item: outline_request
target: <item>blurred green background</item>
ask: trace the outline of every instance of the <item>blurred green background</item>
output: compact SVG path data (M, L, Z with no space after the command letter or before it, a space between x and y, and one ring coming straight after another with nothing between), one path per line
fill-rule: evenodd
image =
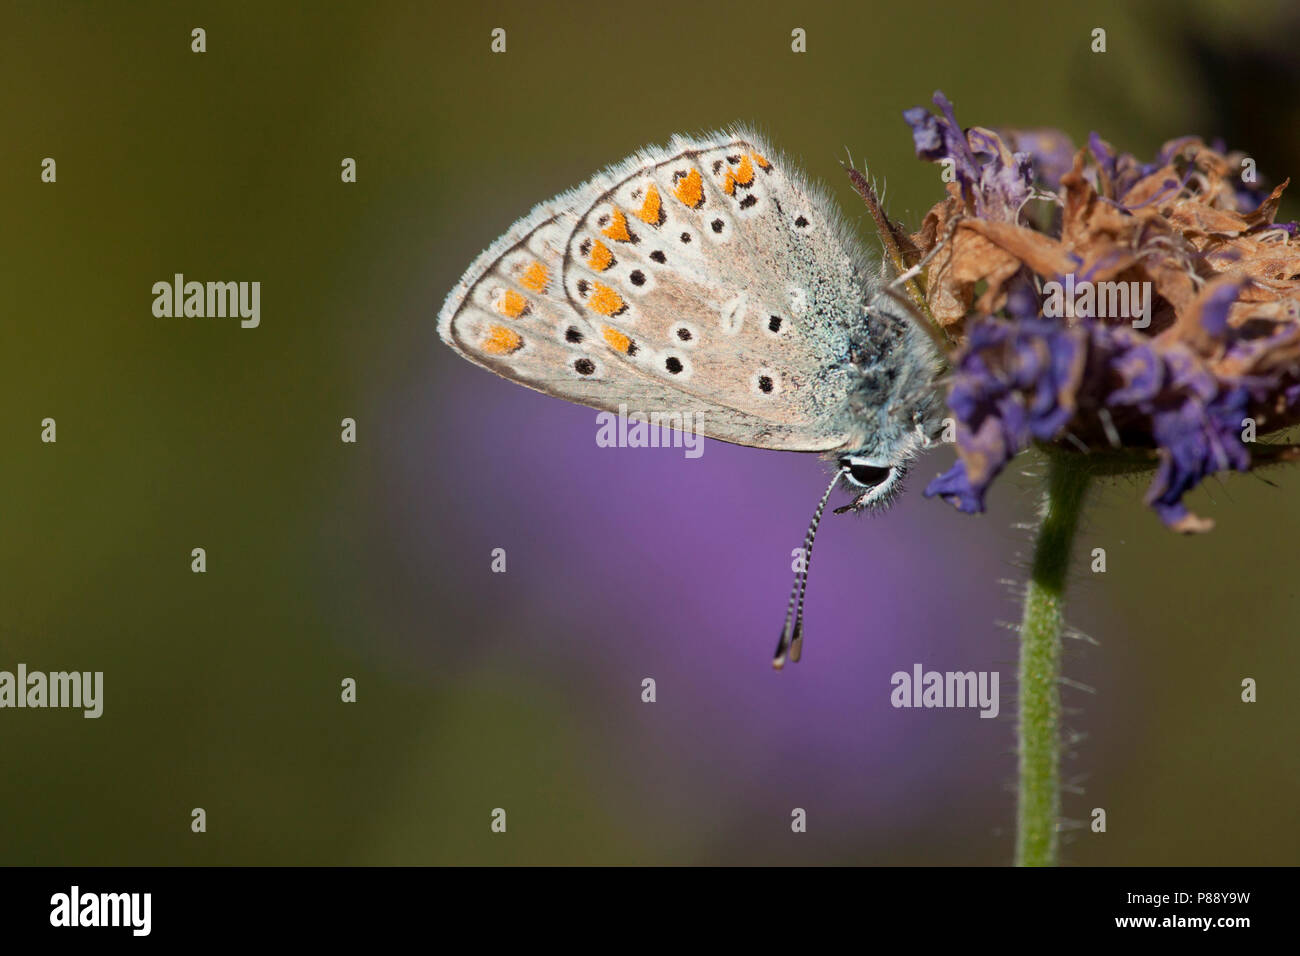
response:
M880 763L853 769L898 794L791 841L786 816L742 801L779 761L728 766L685 753L638 712L636 666L609 687L621 618L609 612L594 660L563 643L575 629L548 628L547 584L460 584L463 553L485 570L487 547L473 532L502 495L545 513L557 499L530 495L530 464L505 452L533 408L565 408L480 374L436 343L434 313L473 256L528 208L650 141L742 120L758 125L859 217L837 167L846 146L888 184L890 214L914 226L940 192L935 168L916 160L899 112L944 89L965 125L1060 126L1081 143L1092 129L1141 157L1178 134L1223 135L1276 180L1300 172L1295 20L1285 4L778 3L563 6L557 4L7 3L0 32L1 197L0 435L7 450L0 476L0 668L104 670L105 717L62 711L0 710L0 862L8 864L415 863L1004 863L1011 857L1011 686L1003 720L893 724ZM1069 621L1100 643L1072 642L1066 674L1096 691L1065 690L1071 728L1087 733L1067 754L1067 817L1108 809L1107 834L1073 833L1063 857L1076 864L1292 864L1300 860L1298 473L1210 482L1191 503L1220 524L1204 538L1174 537L1141 504L1142 482L1108 487L1091 510L1080 548L1107 547L1108 574L1077 573ZM989 515L968 519L913 493L881 533L913 548L905 600L933 606L937 627L983 644L1011 675L1015 648L995 631L988 607L1017 616L1001 579L1020 577L1035 484L1012 475L997 486ZM242 331L234 320L154 318L151 285L178 272L193 278L262 281L262 327ZM737 652L754 671L696 670L700 700L728 681L727 716L740 740L763 718L799 725L798 703L766 713L775 619ZM867 569L884 558L858 523L840 544ZM606 556L653 546L611 524ZM742 469L699 486L718 503L747 478ZM778 531L793 536L816 497L793 499ZM781 585L754 591L759 619L778 616ZM697 599L724 618L741 600L721 588ZM509 835L490 834L489 811L509 808ZM670 603L687 585L672 577L652 584ZM358 444L338 441L343 416L359 420ZM1259 680L1259 703L1238 701L1243 676ZM839 756L820 765L822 787L834 792ZM342 677L358 680L358 704L338 702ZM207 574L190 573L190 548L207 548ZM190 808L207 809L208 833L190 833ZM340 183L341 158L357 158L358 183ZM44 417L58 419L58 444L39 442ZM1105 27L1109 51L1089 53L1089 32ZM489 53L492 28L507 29L508 52ZM57 159L58 184L39 182L45 156ZM792 28L807 30L807 54L790 53ZM190 52L192 28L207 30L207 53ZM823 727L802 730L814 760Z

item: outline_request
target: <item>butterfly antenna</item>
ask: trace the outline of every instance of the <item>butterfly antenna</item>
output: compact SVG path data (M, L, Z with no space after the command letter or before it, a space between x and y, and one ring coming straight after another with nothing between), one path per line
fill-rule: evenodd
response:
M773 667L778 670L783 668L788 654L790 660L797 662L801 656L803 629L803 608L813 543L826 505L833 490L849 469L839 468L820 500L804 539L801 567L797 570L788 605L787 613L773 661Z

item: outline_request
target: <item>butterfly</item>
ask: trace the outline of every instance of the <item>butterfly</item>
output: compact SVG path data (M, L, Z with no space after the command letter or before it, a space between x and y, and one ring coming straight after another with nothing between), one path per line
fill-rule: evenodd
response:
M844 479L855 499L837 512L883 507L897 494L909 463L938 431L940 355L931 335L886 290L884 280L832 200L753 130L737 128L690 138L676 135L666 148L646 148L533 209L477 258L450 293L437 317L441 340L471 362L537 391L602 410L667 407L691 414L701 435L745 446L822 454L836 463L835 476L819 503L807 534L774 660L776 668L801 656L803 603L812 544L830 494Z

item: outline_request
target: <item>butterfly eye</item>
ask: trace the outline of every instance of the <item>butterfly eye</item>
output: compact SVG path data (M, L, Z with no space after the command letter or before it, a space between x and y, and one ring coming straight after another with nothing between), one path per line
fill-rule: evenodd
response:
M877 466L861 461L846 458L839 461L839 467L848 469L848 477L854 483L864 488L871 488L879 485L889 478L893 468L886 466Z

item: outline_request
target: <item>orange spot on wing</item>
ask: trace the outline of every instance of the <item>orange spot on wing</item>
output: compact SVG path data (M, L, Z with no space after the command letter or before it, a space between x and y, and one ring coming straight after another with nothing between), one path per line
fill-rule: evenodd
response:
M702 177L698 169L692 168L685 176L678 180L674 188L674 195L684 204L692 209L699 208L703 203L704 198Z
M655 184L650 184L647 190L646 197L640 209L636 214L641 220L651 225L658 226L663 222L663 215L660 195Z
M496 355L505 355L513 353L523 346L522 337L514 330L498 325L493 325L489 329L481 346L484 352Z
M625 354L629 351L631 344L631 339L625 334L618 330L611 327L605 327L603 331L603 336L606 342L614 349Z
M626 217L623 212L613 208L611 224L602 230L603 235L616 241L624 242L630 241L632 237L628 229Z
M496 304L498 312L510 318L519 318L528 309L528 301L523 295L512 289L506 289Z
M735 172L734 177L737 184L744 186L752 184L754 176L754 172L753 163L750 156L743 156Z
M729 196L734 194L737 185L748 186L752 184L754 177L754 167L750 156L743 156L735 170L728 168L724 179L723 190Z
M549 282L549 270L542 263L534 261L522 275L520 281L524 286L536 292L544 292Z
M614 261L614 257L612 253L606 245L597 239L589 256L588 263L589 267L596 271L604 271L610 267Z
M608 316L617 315L626 309L626 304L620 295L613 289L600 283L594 283L592 293L588 301L589 307L603 315Z
M756 152L752 152L750 155L752 156L755 163L762 169L766 171L771 169L771 163L760 154Z

